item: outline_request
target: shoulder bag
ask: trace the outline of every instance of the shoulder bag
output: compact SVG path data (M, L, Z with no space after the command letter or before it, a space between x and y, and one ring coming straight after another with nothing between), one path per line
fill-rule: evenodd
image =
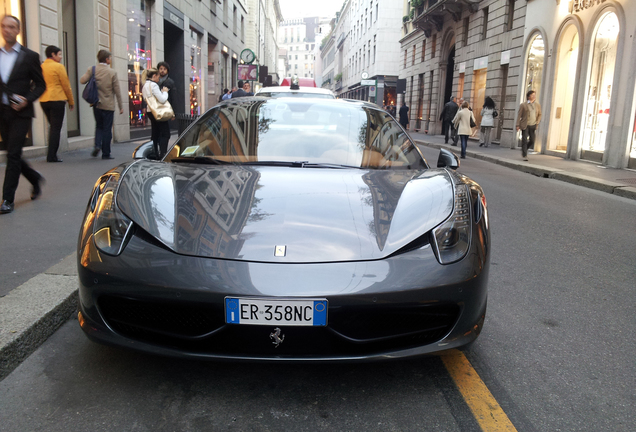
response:
M82 95L83 99L87 101L91 106L96 105L99 101L98 91L96 82L95 77L95 65L92 68L92 74L87 83L83 91Z
M168 121L174 117L174 113L173 109L167 99L165 103L160 103L152 93L151 95L147 100L147 106L150 110L157 121Z

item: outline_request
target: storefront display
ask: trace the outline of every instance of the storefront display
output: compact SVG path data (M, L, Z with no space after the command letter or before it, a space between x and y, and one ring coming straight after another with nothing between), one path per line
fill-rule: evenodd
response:
M201 81L202 73L202 68L201 64L202 58L201 48L202 42L202 35L191 29L190 34L191 43L190 46L190 83L189 87L190 101L190 115L201 115L201 91L202 85Z
M524 98L526 93L533 89L536 93L537 99L540 99L541 94L542 78L543 72L545 51L544 50L544 42L541 35L537 34L534 38L532 42L528 53L526 71Z
M150 18L150 6L146 0L127 0L127 26L128 42L127 46L128 60L128 86L129 108L129 121L131 127L143 127L147 125L146 118L146 107L142 97L142 89L145 79L145 71L151 67L150 32L151 25Z
M582 157L586 159L601 160L605 149L609 118L617 50L617 44L620 27L616 13L610 12L603 17L597 27L594 40L591 71L587 91L586 104L583 121L583 133L581 145ZM590 154L590 152L599 154Z

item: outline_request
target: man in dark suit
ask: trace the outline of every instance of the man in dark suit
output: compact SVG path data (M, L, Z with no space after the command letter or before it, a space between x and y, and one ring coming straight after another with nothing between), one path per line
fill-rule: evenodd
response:
M160 89L166 86L169 90L168 95L168 101L173 109L174 114L181 112L179 109L180 107L178 103L177 90L175 82L169 75L170 71L170 67L168 63L164 61L158 63L157 68L159 72L160 78L158 84ZM178 129L175 120L168 120L171 129ZM183 102L181 102L181 106L183 106Z
M244 97L249 95L244 89L244 81L239 79L238 84L238 89L232 93L232 99L239 97Z
M440 115L440 119L442 122L442 131L445 136L445 143L448 143L449 139L449 135L452 139L455 144L457 141L457 135L452 120L454 119L459 107L456 102L456 99L453 95L450 100L445 104L443 109Z
M0 206L0 214L11 213L14 209L15 192L18 186L20 174L24 175L33 186L31 197L34 200L40 196L43 177L21 158L23 146L34 115L33 102L41 96L46 88L38 54L20 45L17 40L21 25L19 19L13 16L7 15L1 19L1 31L6 45L0 49L0 83L2 91L0 105L1 109L0 122L0 134L7 150L7 162L3 187L3 200Z
M403 100L401 107L399 111L399 122L403 127L404 129L408 129L409 122L408 111L409 113L409 108Z

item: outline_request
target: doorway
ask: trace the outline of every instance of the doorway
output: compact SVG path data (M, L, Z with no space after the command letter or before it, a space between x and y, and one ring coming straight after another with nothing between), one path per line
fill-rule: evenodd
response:
M454 58L455 60L455 45L453 45L449 53L447 61L445 82L445 86L443 104L449 102L452 95L453 76L455 67Z
M175 83L177 102L173 108L175 114L180 113L185 113L185 102L184 59L184 31L167 20L164 20L164 56L165 60L170 66L170 76Z
M549 150L565 154L567 150L569 137L574 92L576 84L576 72L579 50L579 37L577 29L574 25L570 25L564 32L558 48L557 61L557 71L554 89L554 99L553 110L550 122L550 131L547 148Z
M76 38L76 33L75 0L62 0L62 18L63 24L62 29L63 39L61 48L63 51L63 63L66 69L71 86L72 92L76 99L79 99L78 82ZM67 103L66 109L66 113L68 137L80 136L79 117L79 109L70 110ZM80 103L76 100L76 104Z

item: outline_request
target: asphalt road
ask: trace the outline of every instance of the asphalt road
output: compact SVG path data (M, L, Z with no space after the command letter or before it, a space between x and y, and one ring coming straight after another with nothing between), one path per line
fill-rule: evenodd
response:
M635 296L636 263L632 252L636 243L636 202L550 179L540 178L478 160L466 159L459 170L477 180L485 189L491 219L493 248L488 313L483 333L466 356L518 431L636 431L636 393L634 389L636 342ZM75 320L71 320L0 384L0 431L45 430L253 430L394 430L475 431L479 427L438 357L384 363L349 365L294 365L192 362L155 357L94 344L84 337ZM102 166L81 153L58 165L50 164L42 169L73 169L77 175L61 187L48 186L41 202L18 202L13 220L1 218L2 240L0 254L24 268L12 283L28 272L42 271L73 251L83 209L92 185ZM30 248L6 247L5 232L19 245L22 238ZM424 156L434 165L438 151L423 147ZM2 288L6 290L6 265L2 262ZM39 241L47 250L46 264L40 256ZM62 218L58 204L68 213Z

